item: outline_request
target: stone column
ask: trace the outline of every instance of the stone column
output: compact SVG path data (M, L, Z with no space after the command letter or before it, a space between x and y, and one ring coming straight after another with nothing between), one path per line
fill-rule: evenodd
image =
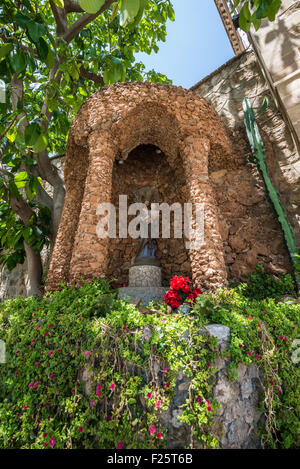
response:
M72 257L70 265L70 282L74 284L78 282L81 278L85 279L105 277L107 272L108 260L108 248L109 238L100 239L96 231L97 225L100 218L96 211L101 203L111 203L112 171L116 150L109 134L100 133L99 131L93 131L89 137L89 166L78 226L74 244Z
M65 177L66 195L58 232L50 264L45 287L46 291L58 289L59 283L68 283L69 279L70 262L72 254L73 245L76 231L80 214L81 204L83 196L88 165L88 152L86 148L79 146L75 144L71 135L69 140L65 165Z
M223 244L220 233L217 209L213 192L208 173L208 157L210 150L210 144L208 139L190 136L186 139L183 152L187 184L189 188L189 201L194 204L199 203L204 203L204 242L198 249L189 249L189 254L191 263L193 280L199 286L211 290L226 286L227 282L227 275L223 251Z

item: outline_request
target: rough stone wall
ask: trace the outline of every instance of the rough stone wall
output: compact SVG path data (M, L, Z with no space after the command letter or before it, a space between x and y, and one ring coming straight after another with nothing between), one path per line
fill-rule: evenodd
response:
M257 263L262 263L270 273L281 274L291 269L285 246L279 225L265 196L263 185L255 165L248 163L246 158L251 152L244 129L242 103L243 97L248 97L253 103L255 109L259 108L264 97L268 96L270 104L267 110L258 120L267 151L267 160L272 180L280 194L282 203L295 233L298 244L300 246L300 187L299 183L300 161L293 139L273 99L253 52L246 52L235 58L193 87L194 91L211 103L227 127L235 149L235 158L230 165L219 166L217 171L211 169L210 176L219 208L219 219L224 246L225 260L231 280L241 279L254 270Z
M210 105L191 91L178 87L149 83L123 83L104 88L89 98L79 112L73 124L70 134L65 169L66 199L58 236L51 263L47 283L47 289L56 288L63 279L75 285L88 278L107 276L110 257L109 252L111 241L97 237L97 225L100 219L97 210L101 203L110 203L112 199L114 161L119 160L126 160L132 150L142 144L154 145L160 148L166 156L168 165L175 171L181 172L187 184L186 199L193 203L205 203L205 241L199 250L190 250L190 257L192 277L196 283L212 289L225 285L227 277L214 195L208 175L208 160L213 161L212 166L216 167L222 162L229 161L232 156L232 149L224 127ZM81 155L89 153L89 159L82 156L78 165L79 154L73 152L74 146L81 149ZM175 180L170 180L165 182L171 190ZM72 221L69 220L71 214L75 214Z

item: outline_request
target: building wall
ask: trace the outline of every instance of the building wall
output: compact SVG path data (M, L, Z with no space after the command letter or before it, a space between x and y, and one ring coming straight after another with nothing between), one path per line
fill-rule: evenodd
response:
M263 20L261 27L257 32L251 28L250 39L253 44L254 49L260 59L269 77L272 86L278 94L279 98L295 131L296 137L299 144L300 136L300 0L283 0L282 5L274 22Z
M220 224L224 227L223 238L226 255L225 260L232 278L239 278L253 270L257 262L263 263L270 272L281 273L288 268L287 264L284 243L278 234L279 224L274 219L271 207L266 200L262 183L255 166L247 162L247 157L251 152L244 130L242 100L247 96L253 104L255 109L259 108L265 96L269 98L269 108L258 120L267 151L267 159L272 180L279 192L290 222L293 228L300 247L300 159L290 130L276 104L266 80L257 61L255 53L251 51L242 53L214 72L191 89L211 103L225 124L232 138L237 154L241 158L230 172L225 166L220 172L210 174L215 184L215 190L220 212Z

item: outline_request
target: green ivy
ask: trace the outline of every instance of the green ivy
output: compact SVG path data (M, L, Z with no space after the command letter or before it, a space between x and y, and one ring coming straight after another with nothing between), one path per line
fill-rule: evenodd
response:
M192 428L190 447L215 448L218 444L212 433L213 417L218 405L211 397L217 368L212 366L217 356L216 340L199 333L208 322L231 326L231 344L224 356L231 361L229 371L233 379L237 374L239 363L249 364L255 362L263 371L266 392L261 401L261 411L266 415L267 423L262 430L262 436L269 447L297 447L297 413L299 375L291 357L293 351L292 342L297 336L296 327L300 306L277 303L270 299L260 302L245 298L235 290L221 291L216 295L201 295L190 316L183 316L177 313L168 314L163 304L156 313L143 314L133 305L116 299L116 293L105 280L85 284L79 289L62 287L61 291L48 294L41 300L33 298L20 298L3 303L0 312L0 339L6 343L7 362L0 365L0 448L118 448L164 448L166 444L166 429L162 427L159 417L161 412L167 410L173 397L176 377L181 370L190 380L189 393L180 419ZM89 395L85 391L86 384L82 380L83 369L89 374ZM142 339L146 326L150 333L148 338Z
M240 293L245 297L257 300L263 300L269 298L278 299L285 295L289 295L294 296L296 293L293 279L291 275L287 274L277 279L273 276L265 272L263 265L258 265L255 272L249 275L247 282L240 284L237 288Z

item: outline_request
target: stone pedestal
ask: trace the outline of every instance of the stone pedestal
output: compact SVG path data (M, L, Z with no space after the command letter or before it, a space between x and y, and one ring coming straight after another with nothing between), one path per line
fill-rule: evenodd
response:
M129 287L161 287L161 268L156 266L143 265L139 266L134 266L129 269Z
M136 300L140 298L144 304L148 304L151 301L160 301L164 299L164 293L169 290L167 288L161 287L161 268L156 266L146 265L142 266L134 266L129 269L129 286L124 288L120 288L118 297L125 300L128 296L132 300Z

